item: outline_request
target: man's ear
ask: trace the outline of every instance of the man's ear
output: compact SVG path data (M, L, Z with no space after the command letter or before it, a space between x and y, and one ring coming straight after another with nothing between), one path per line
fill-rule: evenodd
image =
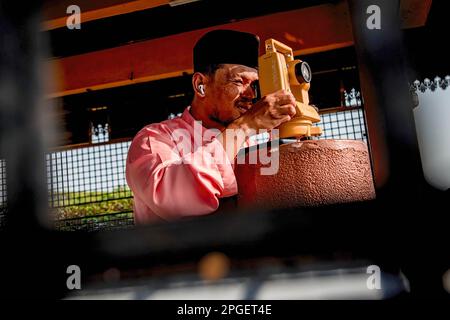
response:
M192 83L195 94L201 97L203 97L205 96L206 86L205 88L208 79L207 78L205 75L199 72L194 73L194 74L192 78Z

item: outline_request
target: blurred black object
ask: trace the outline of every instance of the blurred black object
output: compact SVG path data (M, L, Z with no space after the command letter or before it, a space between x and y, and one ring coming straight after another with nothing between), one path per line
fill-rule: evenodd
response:
M42 19L39 15L41 2L36 1L22 5L9 1L0 1L0 153L6 164L7 190L7 210L1 233L1 248L0 283L2 294L9 298L36 297L48 297L46 288L52 288L50 295L61 296L62 290L58 292L54 282L59 269L55 263L53 240L45 228L45 222L48 218L45 162L44 153L46 128L42 120L44 110L42 64L46 48L44 40L39 32Z

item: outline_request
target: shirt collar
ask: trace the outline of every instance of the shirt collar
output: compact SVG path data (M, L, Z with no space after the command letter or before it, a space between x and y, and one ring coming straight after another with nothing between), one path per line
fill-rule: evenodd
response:
M194 122L196 121L193 117L190 112L191 106L188 106L184 111L181 116L181 118L191 126L193 127L194 126Z

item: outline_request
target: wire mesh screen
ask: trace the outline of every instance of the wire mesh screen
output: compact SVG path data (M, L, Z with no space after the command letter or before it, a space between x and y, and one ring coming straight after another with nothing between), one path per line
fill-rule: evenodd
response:
M0 160L0 227L4 226L5 221L4 220L6 215L7 203L6 182L6 164L5 160Z
M47 168L47 180L49 195L49 205L53 212L57 228L67 230L90 230L121 227L133 225L132 206L132 194L126 183L125 174L125 163L130 141L111 143L52 152L46 156Z
M56 229L63 231L92 231L105 230L122 229L134 226L133 216L131 212L123 212L125 213L105 214L99 215L87 216L80 218L74 218L58 220L55 221L55 225Z
M321 114L321 122L316 125L323 129L323 134L315 139L350 139L367 141L366 128L363 108L355 108L357 109L352 109L328 113Z

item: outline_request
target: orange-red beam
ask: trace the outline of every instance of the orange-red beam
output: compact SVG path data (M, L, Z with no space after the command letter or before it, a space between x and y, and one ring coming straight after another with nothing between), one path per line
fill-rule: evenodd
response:
M274 38L291 46L296 54L303 54L333 49L352 45L353 39L346 1L335 5L329 4L264 16L190 32L183 33L100 51L53 60L59 79L59 88L53 91L50 96L60 96L84 92L88 89L93 90L125 85L179 75L185 72L191 72L192 66L192 49L195 43L203 33L213 29L224 28L251 32L259 35L261 40L261 53L263 52L264 42L267 38Z
M52 0L44 4L43 16L44 14L43 29L45 30L49 30L67 26L66 25L66 21L70 14L67 14L67 8L71 5L77 5L80 9L81 22L85 22L109 17L148 9L159 6L168 4L170 0L99 0L94 1L90 0L79 0L75 1L71 0L62 0L56 1Z
M402 28L412 28L419 27L425 25L432 4L432 0L401 0L400 3L400 13L402 20Z

